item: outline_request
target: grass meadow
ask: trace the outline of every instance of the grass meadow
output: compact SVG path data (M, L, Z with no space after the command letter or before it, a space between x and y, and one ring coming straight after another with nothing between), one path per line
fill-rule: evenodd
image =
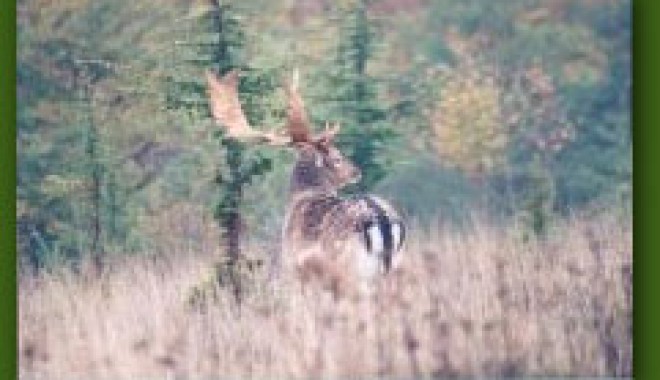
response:
M119 255L98 273L87 268L76 270L64 266L33 273L21 272L19 283L19 371L21 379L138 379L280 378L285 379L382 377L403 378L436 377L505 377L535 375L632 376L632 229L630 217L611 212L594 215L576 215L556 223L545 239L523 239L522 231L512 224L500 225L477 218L466 229L439 224L412 228L401 267L382 281L372 298L334 300L325 291L312 287L302 288L285 270L274 276L266 264L252 275L250 289L239 308L225 289L217 288L217 297L206 302L203 307L192 307L187 301L191 291L208 273L219 253L213 249L193 250L173 245L171 253L125 257Z

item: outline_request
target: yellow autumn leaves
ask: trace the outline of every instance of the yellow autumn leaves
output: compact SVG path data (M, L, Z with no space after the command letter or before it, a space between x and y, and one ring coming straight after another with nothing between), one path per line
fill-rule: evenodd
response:
M509 140L507 124L504 120L503 108L501 104L502 95L495 76L487 70L481 70L473 65L468 65L444 72L441 79L442 87L441 96L431 115L431 124L435 137L435 146L441 160L473 175L478 175L492 170L503 162L505 153Z

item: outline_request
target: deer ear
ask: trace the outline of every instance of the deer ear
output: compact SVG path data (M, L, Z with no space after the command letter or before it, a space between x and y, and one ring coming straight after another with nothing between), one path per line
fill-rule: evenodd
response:
M333 144L334 139L339 132L341 128L340 123L333 123L332 125L326 121L325 130L317 136L316 140L315 140L317 144L321 146L326 147Z

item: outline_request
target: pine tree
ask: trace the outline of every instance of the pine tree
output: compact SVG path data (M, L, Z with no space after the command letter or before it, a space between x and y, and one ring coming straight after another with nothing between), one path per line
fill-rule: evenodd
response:
M388 123L388 109L379 98L379 81L368 73L368 64L374 58L377 43L376 24L368 17L366 1L359 1L342 13L338 44L334 58L329 69L330 75L329 84L325 90L331 94L330 118L339 121L342 125L342 133L338 142L342 149L361 169L363 174L360 182L353 189L364 192L371 189L385 177L387 162L382 150L385 145L391 142L395 135Z
M101 213L101 192L102 184L105 168L100 158L100 144L98 127L94 119L93 98L93 90L94 82L98 80L102 73L103 66L101 66L92 61L75 61L76 66L74 72L76 89L80 94L80 101L83 108L85 129L83 129L86 139L85 150L88 160L88 168L90 188L91 213L90 214L90 242L91 240L90 252L93 258L93 262L98 266L100 264L101 250L101 236L102 232Z
M129 231L135 230L135 224L129 226L125 179L118 162L122 153L112 139L131 129L104 116L121 115L125 105L105 99L118 80L118 73L113 64L127 58L142 57L135 42L135 36L150 28L149 24L163 15L132 17L136 8L127 0L105 1L91 3L81 2L48 3L22 2L23 15L18 19L21 43L19 52L18 83L21 100L18 111L19 118L17 143L22 153L19 158L18 199L20 210L17 235L21 252L30 264L40 267L54 260L70 259L74 262L90 252L97 256L108 250L107 243L122 245L120 251L126 252L125 245ZM117 28L117 23L131 23L138 28ZM37 25L31 23L36 17Z
M73 107L72 111L76 113L79 121L78 128L71 131L80 133L83 141L84 155L82 172L86 183L84 187L86 201L82 203L86 208L84 218L88 227L89 252L94 269L99 270L108 251L110 244L125 240L126 232L129 228L125 213L128 197L119 195L128 192L128 187L121 188L117 180L117 173L120 168L117 161L116 152L112 151L100 130L101 122L95 118L95 113L107 106L98 100L95 90L97 83L115 76L115 65L110 61L99 59L74 59Z
M261 106L268 94L273 92L277 85L274 72L253 69L243 61L242 50L245 43L245 37L234 6L215 0L210 2L211 7L194 21L199 27L194 33L194 39L180 43L187 51L183 55L188 57L182 64L198 67L199 79L203 78L203 70L210 68L218 75L223 75L232 69L240 69L243 74L240 79L239 90L244 111L251 124L259 125L266 116L266 108ZM240 280L238 268L245 259L242 254L241 244L245 223L242 211L245 190L253 180L271 170L271 162L269 158L251 150L241 143L227 137L219 128L215 135L220 147L220 161L214 181L217 186L218 196L215 206L214 216L223 232L227 253L226 261L219 264L226 273L218 273L217 281L223 282L222 275L227 274L232 285L236 299L240 301L243 285ZM168 96L168 107L173 110L187 110L208 120L210 115L206 99L206 91L205 84L197 81L181 80L173 76L169 79L171 84Z

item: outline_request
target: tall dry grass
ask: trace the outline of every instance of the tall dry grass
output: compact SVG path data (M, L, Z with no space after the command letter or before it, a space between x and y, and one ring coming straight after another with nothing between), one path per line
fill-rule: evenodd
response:
M610 214L593 217L576 217L561 223L546 240L523 241L517 228L478 222L466 231L437 226L424 233L418 228L409 241L403 267L380 284L374 298L334 302L329 295L314 288L302 289L284 273L275 279L255 274L253 289L239 308L225 292L204 308L190 308L185 299L211 265L213 256L181 252L166 256L115 259L100 276L63 269L21 276L19 298L19 333L20 377L24 379L53 378L107 379L206 378L352 378L378 375L405 378L428 376L601 375L631 376L632 358L632 232L630 222Z

